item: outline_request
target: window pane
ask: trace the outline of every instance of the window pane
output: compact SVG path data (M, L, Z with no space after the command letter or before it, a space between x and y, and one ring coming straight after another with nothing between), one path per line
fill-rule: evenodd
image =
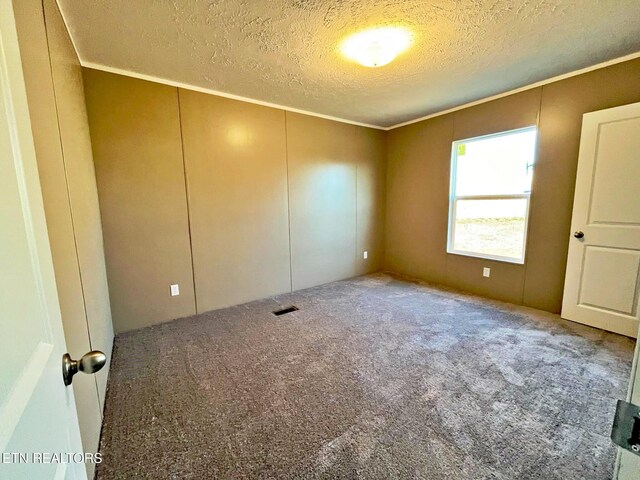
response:
M523 256L525 221L528 199L493 199L491 200L460 200L456 202L453 248L457 251L479 253L519 259Z
M534 129L509 134L476 139L464 142L456 142L455 150L456 158L456 196L481 195L519 194L530 192L531 179L535 150L536 133Z

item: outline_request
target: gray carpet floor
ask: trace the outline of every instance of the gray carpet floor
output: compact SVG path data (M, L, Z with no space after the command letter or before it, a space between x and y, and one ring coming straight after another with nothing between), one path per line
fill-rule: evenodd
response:
M556 316L378 273L187 318L117 336L115 344L101 442L104 460L97 470L98 479L318 478L435 479L611 479L615 453L609 435L616 399L625 397L635 341L560 319ZM293 304L301 310L279 317L272 315L274 309Z

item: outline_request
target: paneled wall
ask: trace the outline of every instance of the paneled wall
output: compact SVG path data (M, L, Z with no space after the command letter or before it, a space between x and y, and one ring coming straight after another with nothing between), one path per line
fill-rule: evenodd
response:
M55 0L43 0L51 60L51 70L55 91L61 149L63 153L70 212L72 216L78 267L81 277L86 319L90 340L89 349L99 349L110 355L113 342L113 330L105 263L102 228L88 120L85 102L82 69L76 53ZM98 388L100 404L104 407L108 374L108 368L104 368L94 375ZM73 353L85 354L87 350Z
M186 90L179 89L180 111L183 134L185 167L187 172L194 270L198 312L206 311L290 291L291 285L289 254L289 242L285 118L284 111Z
M357 163L353 140L356 127L319 118L286 112L290 184L291 248L291 258L293 289L296 290L356 275L356 237Z
M386 269L507 301L555 312L560 312L564 281L582 115L587 112L640 101L640 60L632 60L529 90L513 95L393 130L389 132L388 147L386 246ZM539 126L537 157L534 171L525 264L518 265L446 253L451 141L508 130L535 124ZM484 278L481 271L484 266L491 267L491 278Z
M108 292L100 215L83 87L81 67L55 0L15 0L14 7L32 130L59 300L67 349L73 358L78 358L94 348L107 354L108 364L96 375L80 375L74 378L73 387L84 451L97 452L113 339L113 331ZM87 463L87 473L92 477L94 464Z
M383 262L386 155L384 132L265 107L92 70L85 70L85 83L104 231L108 273L116 331L125 331L160 322L378 270ZM170 297L168 285L180 283L180 297Z
M583 113L614 107L640 101L640 59L630 61L550 84L543 87L540 110L538 154L533 183L528 241L528 252L531 260L527 265L523 295L523 304L551 311L559 311L561 306L568 247L571 236L570 227Z
M193 277L186 192L177 88L84 69L85 89L104 235L105 252L113 320L116 332L129 330L195 313ZM170 284L180 284L180 296L170 297Z
M355 128L353 141L357 162L356 209L357 254L356 265L356 274L361 275L382 269L384 258L384 242L386 183L387 139L386 132L371 129ZM364 251L368 251L368 260L363 259L363 255Z
M384 132L290 112L286 112L290 190L292 281L295 290L379 270L383 262L386 158L386 138ZM364 251L368 257L364 260Z

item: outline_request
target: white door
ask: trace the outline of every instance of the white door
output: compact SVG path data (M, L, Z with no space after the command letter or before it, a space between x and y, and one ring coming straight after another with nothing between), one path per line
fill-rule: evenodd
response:
M630 105L584 114L583 121L572 222L572 236L569 249L562 314L564 318L635 338L638 332L640 271L640 103Z
M61 371L61 357L66 352L38 177L11 1L2 0L0 4L0 320L2 328L0 341L0 479L87 479L83 463L76 463L66 454L82 452L80 437L72 389L64 386Z

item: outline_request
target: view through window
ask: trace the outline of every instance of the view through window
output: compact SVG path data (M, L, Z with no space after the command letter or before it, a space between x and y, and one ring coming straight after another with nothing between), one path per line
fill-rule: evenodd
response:
M536 140L536 127L531 127L492 135L453 142L451 178L448 252L459 254L519 263L524 263L525 241Z

